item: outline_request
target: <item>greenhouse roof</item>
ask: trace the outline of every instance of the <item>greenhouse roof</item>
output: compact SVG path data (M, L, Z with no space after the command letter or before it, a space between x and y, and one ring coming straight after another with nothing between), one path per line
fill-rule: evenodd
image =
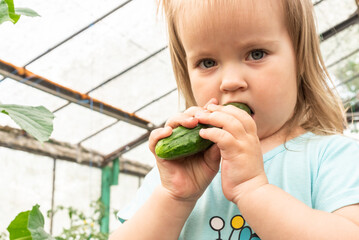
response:
M163 124L169 116L184 109L184 103L178 95L170 61L164 21L157 13L155 0L105 0L101 1L89 0L85 1L77 0L48 1L32 0L17 0L14 4L18 7L28 7L38 12L42 16L33 18L22 17L17 24L7 23L0 25L1 38L0 53L0 102L8 104L43 105L55 114L54 131L51 138L59 142L64 142L95 152L106 164L118 156L150 166L154 165L154 159L148 148L147 139L151 130ZM353 64L359 65L359 32L358 1L352 0L314 0L317 22L317 28L322 37L321 46L325 61L345 101L356 100L356 93L359 86L359 67L351 68ZM6 115L0 117L0 124L18 128Z

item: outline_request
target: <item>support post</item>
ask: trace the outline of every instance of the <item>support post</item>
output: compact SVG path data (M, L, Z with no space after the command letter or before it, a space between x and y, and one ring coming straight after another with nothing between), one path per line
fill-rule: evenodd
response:
M116 158L113 162L112 166L107 166L102 168L102 174L101 195L101 201L104 207L105 212L101 220L101 224L100 231L103 233L109 233L110 208L110 187L113 185L117 185L118 183L119 167L119 158Z

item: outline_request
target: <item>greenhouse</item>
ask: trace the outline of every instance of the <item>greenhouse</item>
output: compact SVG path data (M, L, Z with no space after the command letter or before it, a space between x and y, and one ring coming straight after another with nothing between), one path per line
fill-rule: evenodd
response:
M53 236L70 237L66 233L79 237L74 239L102 239L121 225L115 214L130 203L148 172L155 166L156 161L148 146L148 139L151 131L164 125L168 118L185 109L185 101L178 91L172 68L165 22L154 0L116 0L94 1L66 0L60 1L14 0L15 8L30 8L40 15L35 17L23 16L14 24L10 20L0 24L1 41L0 48L0 107L12 104L23 106L43 106L54 115L52 132L49 141L39 141L21 127L7 114L0 114L0 190L1 194L0 239L8 239L7 227L20 212L31 210L34 206L39 205L45 221L44 230ZM320 46L326 66L347 109L346 115L349 125L344 134L358 140L359 100L359 0L312 0L315 9L317 30L320 34Z

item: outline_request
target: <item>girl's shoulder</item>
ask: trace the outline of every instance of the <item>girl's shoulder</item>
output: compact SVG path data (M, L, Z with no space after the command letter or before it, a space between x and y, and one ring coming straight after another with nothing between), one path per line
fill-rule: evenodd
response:
M358 148L359 146L359 140L342 134L324 135L318 135L311 132L302 135L301 137L308 142L308 144L318 145L320 147L332 147L336 148L338 147L349 146Z
M307 148L309 152L316 153L321 161L329 161L329 159L343 158L354 159L359 159L359 141L351 137L345 135L339 134L327 135L323 136L321 135L317 135L313 133L306 133L306 142Z
M280 150L284 151L287 156L305 155L309 155L318 159L327 159L331 157L348 156L354 156L359 158L359 141L347 136L339 134L327 135L319 135L311 132L307 132L299 136L286 142Z

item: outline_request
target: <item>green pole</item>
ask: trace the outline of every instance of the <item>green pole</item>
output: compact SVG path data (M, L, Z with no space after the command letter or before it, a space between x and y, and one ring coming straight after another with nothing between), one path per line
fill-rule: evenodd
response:
M109 233L109 227L110 205L110 189L111 185L116 185L118 184L119 164L119 160L117 157L113 162L112 166L107 166L103 168L102 169L102 174L101 195L101 201L104 207L104 215L101 220L101 224L100 231L103 233Z

